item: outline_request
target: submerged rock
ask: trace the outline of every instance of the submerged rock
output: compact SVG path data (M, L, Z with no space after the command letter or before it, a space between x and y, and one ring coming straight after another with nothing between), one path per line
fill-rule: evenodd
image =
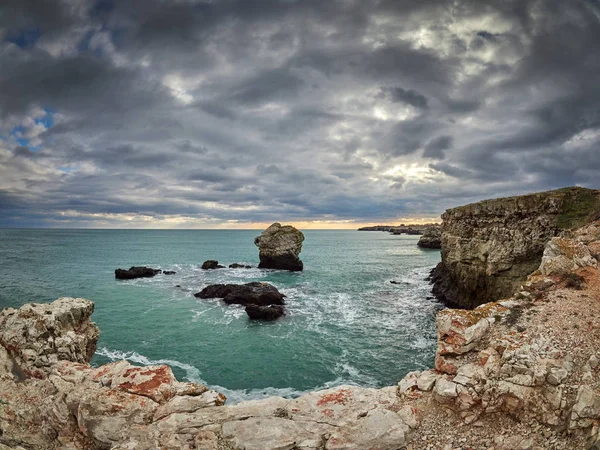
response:
M204 262L201 267L204 270L211 270L215 269L224 268L224 266L218 264L218 261L214 260L208 260Z
M417 244L420 248L441 249L441 227L431 227L427 228L421 236Z
M299 257L304 239L303 233L292 226L283 226L279 223L275 223L270 226L259 236L255 238L255 244L259 249L260 263L258 267L263 268L297 271L303 271L303 264Z
M246 268L248 269L252 267L253 266L247 265L246 265L238 263L234 263L229 265L229 268Z
M132 279L148 277L153 277L158 274L162 272L160 269L156 269L145 267L134 266L127 270L119 268L115 270L115 279Z
M257 320L265 320L267 321L274 320L285 315L285 310L282 305L262 306L251 304L246 306L245 311L250 319Z
M241 285L233 284L221 284L209 285L193 296L204 299L211 298L221 298L226 304L234 304L247 305L251 304L260 306L279 305L283 305L285 296L278 291L277 288L267 283L257 282L253 282Z
M161 272L165 275L172 275L176 274L176 271L167 271L169 270Z

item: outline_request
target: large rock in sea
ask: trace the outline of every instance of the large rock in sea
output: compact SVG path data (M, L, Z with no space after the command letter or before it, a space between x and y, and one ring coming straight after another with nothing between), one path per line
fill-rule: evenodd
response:
M420 248L437 249L441 249L441 227L429 227L424 231L419 240L417 244Z
M240 285L236 284L219 284L209 285L193 296L204 299L211 298L221 298L226 304L255 305L261 306L278 305L283 305L285 296L278 291L276 287L270 284L261 282L252 282Z
M255 238L255 244L259 249L259 255L260 261L259 268L265 268L296 271L303 271L303 264L299 257L304 239L303 233L292 226L283 226L279 223L275 223L270 226L259 236Z
M132 279L149 277L153 277L158 274L162 272L160 269L153 269L148 267L144 267L134 266L127 270L119 268L115 270L115 279Z
M481 304L509 297L526 277L540 266L546 244L554 237L591 222L600 215L600 191L575 187L526 195L485 201L447 210L442 216L441 261L432 273L433 292L436 297L448 306L472 309Z

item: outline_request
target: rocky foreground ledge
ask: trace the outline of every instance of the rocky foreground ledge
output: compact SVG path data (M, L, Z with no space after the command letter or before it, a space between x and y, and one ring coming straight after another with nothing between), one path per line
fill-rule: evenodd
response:
M17 310L9 308L0 312L0 449L155 449L252 450L415 449L573 450L600 448L600 277L597 258L600 253L600 221L561 237L555 237L546 245L539 268L527 278L512 297L470 310L446 309L437 315L438 339L435 369L408 374L397 386L375 389L346 386L308 394L293 400L276 397L227 406L223 395L198 384L177 382L168 366L135 367L124 360L95 368L89 365L100 332L90 320L94 304L84 299L62 298L50 304L28 304Z

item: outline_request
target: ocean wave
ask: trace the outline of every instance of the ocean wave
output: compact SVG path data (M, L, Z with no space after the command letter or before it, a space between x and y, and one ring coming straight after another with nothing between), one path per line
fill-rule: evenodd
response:
M244 401L255 400L276 396L286 398L296 398L302 395L310 392L333 388L342 385L346 385L361 386L355 380L343 377L339 377L333 380L312 388L301 390L290 387L279 388L271 387L248 389L232 389L217 385L211 385L202 379L200 370L193 366L176 360L166 359L151 359L134 351L126 351L112 350L105 347L102 347L96 350L96 355L102 356L107 358L112 362L121 360L125 360L145 366L151 366L164 364L181 369L185 372L185 381L202 384L207 386L212 389L222 393L227 397L227 404L230 405L236 404ZM343 369L351 376L358 375L358 370L347 365L343 365Z
M361 386L356 382L351 380L340 378L336 379L308 389L302 390L289 387L283 388L277 388L271 387L251 389L230 389L220 386L212 386L211 388L224 394L227 398L227 404L230 405L236 404L244 401L257 400L275 396L290 399L294 399L311 392L334 388L343 385Z
M125 360L146 366L167 364L172 367L177 367L185 372L185 378L187 381L206 384L201 378L201 372L194 366L174 360L166 359L161 359L153 360L134 351L123 351L107 349L106 347L102 347L96 350L96 354L107 358L112 362L121 360Z

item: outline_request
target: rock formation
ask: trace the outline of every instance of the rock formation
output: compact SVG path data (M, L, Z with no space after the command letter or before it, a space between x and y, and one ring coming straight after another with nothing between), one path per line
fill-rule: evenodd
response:
M441 227L429 227L424 231L419 240L417 244L420 248L437 249L441 249Z
M166 270L162 272L165 275L172 275L176 274L176 271Z
M202 264L201 269L206 270L211 270L223 268L225 267L221 265L219 265L218 261L214 260L207 260Z
M268 321L275 320L285 315L285 311L284 306L280 305L265 306L261 306L254 304L248 304L245 309L245 311L250 319L255 320L263 320Z
M255 238L255 244L259 249L259 255L260 261L259 268L264 268L297 271L303 271L303 264L299 257L304 239L304 234L292 226L283 226L279 223L275 223L270 226L259 236Z
M159 269L154 269L147 267L142 267L134 266L127 270L119 268L115 270L115 279L132 279L141 278L152 277L163 272Z
M518 287L514 296L470 310L446 309L437 314L438 342L434 369L409 373L397 386L375 389L345 386L306 394L293 400L277 397L225 406L225 396L198 384L177 382L168 366L135 367L123 360L95 368L88 365L98 338L98 329L90 320L94 304L84 299L62 298L50 304L29 304L18 309L6 308L0 314L0 449L143 450L158 449L249 450L299 449L314 450L370 449L393 450L404 448L415 450L439 449L510 450L521 449L580 450L600 447L600 272L597 265L600 252L600 220L546 245L541 266ZM569 275L582 278L581 290L569 287Z
M539 266L546 243L560 234L583 225L596 218L600 210L600 191L581 188L567 188L535 194L485 201L447 210L442 216L442 261L432 274L433 290L436 297L449 306L468 308L509 296L524 278Z
M225 303L230 304L269 306L270 305L283 305L285 296L279 292L275 286L262 282L252 282L241 285L235 284L219 284L209 285L193 296L204 299L213 298L221 298Z
M251 282L243 285L231 284L220 284L210 285L194 295L195 297L204 299L211 298L221 298L226 304L237 304L246 306L245 311L250 319L257 320L274 320L285 315L284 302L285 295L281 294L275 286L262 282Z
M253 267L249 265L246 265L238 263L234 263L227 266L230 268L244 268L248 269Z

